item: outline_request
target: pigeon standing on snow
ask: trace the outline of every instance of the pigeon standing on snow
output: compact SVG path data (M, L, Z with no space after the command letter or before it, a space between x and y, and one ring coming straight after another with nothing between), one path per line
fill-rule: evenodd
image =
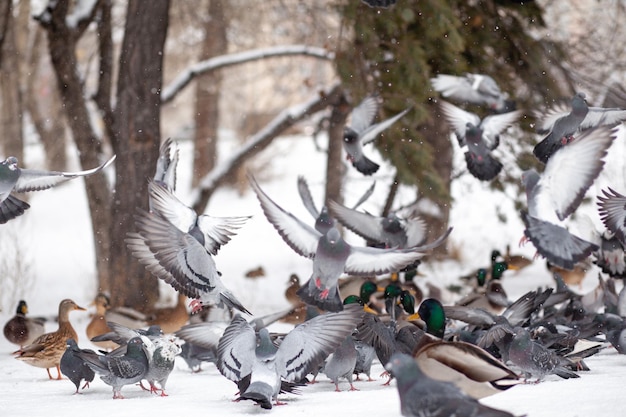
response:
M588 129L600 126L614 126L626 120L626 110L611 108L589 107L586 102L584 93L576 93L571 101L571 109L556 108L549 111L540 124L538 132L548 134L541 142L537 144L533 150L534 155L542 162L546 163L553 154L572 140L575 133Z
M352 391L357 389L353 385L353 374L355 369L357 358L357 354L355 342L351 335L348 335L341 344L334 352L330 354L325 363L322 371L335 385L337 393L339 390L339 378L346 378Z
M513 110L516 104L508 99L508 95L502 92L500 88L492 77L486 75L469 73L462 76L457 76L441 74L434 78L431 78L431 84L436 91L440 92L442 96L460 102L486 106L497 113L501 113Z
M148 370L144 378L147 380L150 386L150 391L155 393L161 391L161 396L168 396L165 392L165 388L167 380L174 367L176 356L181 353L181 349L179 345L170 339L164 337L160 337L151 342L150 347L144 338L144 345L148 346L149 358Z
M559 223L576 210L588 189L598 176L604 165L603 159L615 136L613 131L604 126L575 135L572 142L561 148L550 158L542 175L533 170L525 171L522 178L526 189L528 204L528 213L522 211L522 218L526 227L524 234L534 245L538 252L554 265L567 269L573 269L574 265L598 249L596 245L573 235Z
M425 252L441 244L450 233L451 229L433 243L415 248L395 249L360 248L349 245L341 236L338 230L333 227L324 235L280 207L264 193L251 175L249 181L259 200L266 216L287 244L298 254L313 259L313 275L297 292L298 296L307 303L328 311L341 311L343 306L337 283L340 276L343 272L355 275L370 276L399 270L424 256Z
M344 132L343 144L347 154L347 158L358 171L365 175L373 175L380 166L368 158L363 153L363 146L375 140L377 136L406 114L411 109L408 108L394 116L379 123L372 124L378 110L378 102L376 97L372 96L368 96L356 107L352 111L350 117L350 123L345 127Z
M138 233L129 233L126 242L133 255L155 276L163 280L181 293L193 299L191 303L193 312L201 311L203 304L225 306L250 314L247 310L225 286L222 282L213 257L222 245L227 243L234 233L233 229L240 227L249 217L235 217L221 218L204 215L198 216L194 210L184 205L165 187L152 181L148 185L153 208L152 212L139 211L135 221Z
M457 416L514 417L510 413L483 405L475 399L468 396L452 383L434 380L423 373L414 359L407 354L395 353L385 368L396 378L401 408L401 415L406 416L428 416L432 417Z
M123 386L133 384L142 380L145 376L148 370L148 358L145 352L143 343L141 337L135 337L128 342L126 354L119 356L115 356L99 355L95 353L81 352L76 353L89 367L99 374L102 380L108 385L113 386L113 399L122 399L121 390Z
M272 409L272 399L278 404L277 396L282 391L294 391L295 387L308 373L317 368L328 355L335 350L352 331L361 318L363 311L359 305L347 307L343 312L319 315L297 326L284 337L278 348L274 345L266 328L259 329L259 343L253 326L240 316L235 317L220 339L218 349L218 368L225 377L237 383L240 390L240 399L252 400L260 404L261 408Z
M115 154L113 157L98 167L88 170L76 172L45 171L41 170L19 168L17 158L13 157L9 157L0 163L0 224L3 224L23 214L31 205L11 195L12 192L26 192L44 190L55 186L61 183L75 178L88 176L96 173L102 170L112 163L115 159Z
M96 354L92 349L80 349L75 340L71 338L67 340L67 348L60 361L60 369L62 374L64 375L75 385L76 389L75 393L79 393L80 384L83 379L85 382L83 389L89 387L89 383L93 381L95 374L93 370L80 358L76 354L76 352L84 352L88 354Z
M443 113L456 134L460 146L467 146L468 150L465 154L466 164L471 174L480 180L489 181L497 176L502 168L502 164L492 156L491 152L499 146L499 135L516 121L523 114L520 110L488 116L482 120L476 115L442 100L440 105Z

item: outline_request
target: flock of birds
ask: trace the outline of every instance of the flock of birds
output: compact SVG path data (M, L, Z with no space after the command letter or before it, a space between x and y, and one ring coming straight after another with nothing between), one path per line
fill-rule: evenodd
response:
M625 277L626 197L609 188L598 198L599 214L606 228L590 242L570 233L563 223L576 209L604 166L604 159L616 136L615 126L626 119L625 110L588 107L583 94L577 93L567 108L558 107L547 112L539 128L546 136L534 147L534 154L545 166L543 172L525 171L522 179L527 191L528 210L520 213L525 225L524 240L529 240L553 268L557 287L533 290L511 303L500 284L504 271L526 266L509 254L492 253L491 264L468 277L473 293L453 305L443 305L434 290L426 298L414 281L421 258L446 241L453 228L427 243L428 225L418 216L375 216L358 208L371 194L372 188L351 207L332 201L318 210L304 178L298 178L298 192L315 221L303 221L279 205L262 188L251 173L247 177L265 216L288 246L299 255L311 259L312 273L301 286L296 276L286 294L294 308L256 318L223 283L214 258L250 217L217 217L197 213L176 197L176 170L180 153L170 138L162 144L154 178L148 181L149 209L136 209L135 230L124 240L131 254L153 275L171 285L180 295L177 306L167 311L166 318L143 319L144 331L114 318L105 295L95 297L96 313L87 329L88 336L102 351L79 348L77 335L69 320L69 312L84 309L68 299L59 303L58 330L45 334L43 322L27 316L27 304L21 300L15 316L4 327L5 338L19 346L15 357L28 364L46 369L51 380L51 368L71 379L78 393L83 380L87 387L97 373L113 390L113 398L122 398L122 387L147 380L149 392L165 395L165 386L178 354L195 370L204 362L213 362L222 375L237 384L240 400L250 400L269 410L279 402L280 393L297 393L321 371L339 387L339 379L346 379L353 390L353 377L364 373L369 379L372 362L377 358L397 383L403 415L511 416L508 412L487 407L477 400L522 382L539 381L551 374L564 378L579 378L579 372L588 368L584 359L611 345L621 353L626 353L626 291L616 292L615 279ZM432 80L433 88L448 100L484 106L494 113L484 118L441 99L439 106L465 153L468 172L482 182L497 177L503 165L492 155L503 133L523 115L489 76L476 74L462 76L440 75ZM10 193L45 189L72 178L96 174L114 161L114 157L96 169L73 173L21 169L11 156L0 164L0 224L22 215L29 205ZM365 176L375 173L379 166L363 153L364 147L411 109L375 124L380 99L371 95L353 109L343 139L348 161ZM564 277L592 255L606 276L592 294L580 295L569 289ZM221 309L231 315L223 322L197 320L208 309ZM269 333L267 326L279 320L298 324L287 334ZM342 226L367 240L369 246L356 246L342 239ZM194 320L189 325L185 303L189 297Z

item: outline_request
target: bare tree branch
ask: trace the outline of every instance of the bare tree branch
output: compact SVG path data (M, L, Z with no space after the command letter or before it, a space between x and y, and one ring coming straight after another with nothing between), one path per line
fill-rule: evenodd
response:
M177 76L168 86L163 89L161 96L161 100L163 104L170 102L198 75L226 67L268 58L273 57L280 57L298 55L307 56L330 61L334 59L334 53L330 52L323 48L304 45L285 45L254 50L220 56L209 59L195 64L190 67Z
M248 142L226 160L218 165L200 181L200 186L193 191L197 194L193 199L193 206L196 211L203 212L213 192L225 181L226 177L234 173L244 162L264 149L280 134L298 122L322 110L333 103L343 95L343 90L339 84L335 84L327 90L322 92L304 104L294 106L283 111L259 132L251 137Z

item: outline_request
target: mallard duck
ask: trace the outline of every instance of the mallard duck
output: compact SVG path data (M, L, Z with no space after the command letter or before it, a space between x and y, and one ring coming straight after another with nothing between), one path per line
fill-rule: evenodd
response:
M187 297L183 294L178 293L177 304L173 307L167 307L155 309L155 311L148 318L148 325L159 325L164 333L173 333L177 331L188 322L189 314L186 307Z
M66 349L67 339L78 340L78 336L71 324L69 320L69 315L70 311L79 310L86 311L83 307L78 306L75 302L70 299L66 299L60 302L58 318L59 326L57 331L43 334L37 338L30 344L15 352L17 359L36 367L46 368L49 378L53 379L49 369L56 366L58 375L56 379L61 380L60 360Z
M20 300L18 304L15 316L10 319L4 326L4 336L8 341L21 347L29 344L35 339L43 334L45 330L43 319L26 317L28 310L27 304L24 300Z
M106 322L107 322L106 313L110 306L108 297L104 294L98 294L94 300L93 304L96 309L96 311L86 328L86 334L89 340L90 340L97 336L108 333L112 331ZM118 347L118 345L111 341L103 341L101 342L93 342L94 344L103 349L108 350L112 350Z

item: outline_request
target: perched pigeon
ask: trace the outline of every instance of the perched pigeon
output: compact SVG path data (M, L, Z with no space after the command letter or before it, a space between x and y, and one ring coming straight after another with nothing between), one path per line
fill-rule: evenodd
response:
M88 176L98 172L110 165L115 159L115 154L113 157L98 167L88 170L76 172L45 171L41 170L19 168L17 158L13 157L9 157L0 163L0 224L3 224L23 214L31 205L11 195L12 192L26 192L44 190L55 186L61 183L75 178Z
M142 338L149 354L148 359L149 361L147 374L142 378L147 380L150 386L150 391L156 393L160 390L160 396L168 396L165 392L165 388L167 380L174 367L176 356L181 353L181 349L179 345L169 338L161 337L151 341Z
M424 252L440 245L450 233L451 229L433 243L419 247L403 249L394 249L360 248L349 245L341 236L336 228L331 228L326 234L322 234L280 207L263 192L252 176L249 176L249 181L259 200L266 216L287 244L298 254L313 259L313 275L296 293L306 302L327 311L341 311L343 306L337 285L339 277L343 272L355 275L374 275L399 270L424 256Z
M203 362L217 363L217 349L208 349L191 342L185 342L181 347L181 351L180 355L185 361L192 372L199 372L202 370L201 366Z
M337 349L329 355L323 367L322 371L335 385L336 391L340 391L338 383L339 383L339 378L346 378L350 386L350 390L357 390L353 385L353 374L355 369L357 358L357 354L355 342L351 335L348 335Z
M78 352L84 352L88 354L96 354L92 349L80 349L75 340L71 338L67 340L67 348L60 361L60 369L62 374L64 375L75 385L76 389L75 393L79 393L80 384L83 379L85 382L83 389L89 387L89 383L93 381L95 374L91 368L85 364L84 360L80 358L75 354Z
M539 115L544 118L539 125L538 132L548 134L541 142L537 144L533 150L534 155L542 162L546 164L549 159L557 150L571 141L575 133L588 129L600 126L608 126L612 127L626 120L626 110L611 108L588 107L586 102L584 93L576 93L571 101L571 109L554 108L545 115Z
M599 214L606 228L620 241L623 246L626 246L626 197L610 188L607 190L602 190L603 195L598 197Z
M385 217L376 216L349 208L330 200L329 207L332 215L337 219L345 226L358 235L370 241L384 244L388 248L398 248L402 249L407 248L416 247L425 243L426 237L426 223L420 217L416 216L407 219L403 219L392 213Z
M136 383L144 379L148 369L149 363L148 358L144 350L144 345L140 337L135 337L128 342L126 353L121 356L99 355L95 353L79 352L75 354L80 358L92 369L99 374L102 380L113 388L113 399L119 399L124 398L121 393L122 386Z
M365 175L372 175L378 170L379 165L366 157L363 153L363 146L375 140L377 136L406 114L411 109L408 108L394 116L379 123L372 124L378 110L378 102L376 97L372 96L368 96L356 107L353 110L350 116L350 123L344 128L344 148L347 154L347 158L358 171Z
M166 188L152 181L149 185L149 190L153 203L154 212L146 212L141 209L136 217L137 233L129 233L125 241L131 252L152 274L169 284L182 294L194 299L191 303L193 312L201 311L203 304L223 306L250 313L222 283L213 258L220 246L228 242L233 233L231 229L248 218L217 219L206 216L196 216L194 211L181 204Z
M281 390L293 390L295 384L303 380L306 375L321 364L328 355L335 350L352 331L361 318L363 311L359 305L352 305L337 313L329 313L317 316L297 326L286 335L278 348L274 345L266 328L260 329L258 335L259 339L258 344L255 330L246 320L239 316L235 317L220 340L218 350L218 368L225 377L237 383L240 390L240 399L252 400L260 404L261 408L272 409L272 399L278 404L277 397Z
M508 95L502 92L493 78L486 75L469 73L462 76L457 76L441 74L434 78L431 78L431 84L436 91L440 92L442 96L460 102L486 106L497 113L501 113L513 110L515 106L514 102L508 100Z
M555 374L564 379L577 378L580 376L566 367L566 365L570 365L566 360L547 348L532 339L528 330L520 327L516 327L514 336L509 347L509 361L514 365L519 368L524 375L528 378L532 377L539 381L543 379L546 375Z
M475 399L466 395L452 383L435 380L424 374L414 359L406 354L398 353L393 355L386 368L396 379L401 408L401 415L406 416L427 416L431 417L458 416L512 417L513 415L507 412L491 408L482 404Z
M604 166L603 159L615 136L613 131L604 126L577 134L572 142L561 148L550 159L541 177L535 170L525 171L522 179L525 185L528 203L528 213L522 211L522 219L526 225L525 237L531 240L538 252L554 265L567 269L572 269L574 265L598 249L597 245L574 236L559 223L576 210L585 194Z

